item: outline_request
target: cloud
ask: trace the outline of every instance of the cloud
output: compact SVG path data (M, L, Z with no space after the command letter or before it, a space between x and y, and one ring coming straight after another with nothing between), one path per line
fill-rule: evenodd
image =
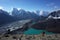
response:
M40 14L41 15L43 15L43 11L41 9Z
M50 9L56 10L60 8L60 7L59 7L54 3L48 3L50 4L46 4L46 6L52 8Z
M19 10L23 8L17 8Z
M56 4L54 3L50 3L45 5L49 6L54 6Z
M13 10L14 6L13 8L12 6L10 10ZM23 8L15 8L19 10Z
M57 7L59 6L54 6L55 9L59 8Z
M0 5L0 9L4 9L3 10L5 9L1 6Z
M57 11L55 10L60 10L60 7L58 6L54 6L54 10Z

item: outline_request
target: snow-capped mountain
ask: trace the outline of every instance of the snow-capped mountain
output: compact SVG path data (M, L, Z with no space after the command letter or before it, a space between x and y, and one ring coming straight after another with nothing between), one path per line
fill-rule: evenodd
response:
M2 24L7 23L12 21L19 20L29 19L36 20L45 19L45 18L39 15L36 14L38 13L27 11L26 11L22 9L18 10L17 8L13 8L12 13L11 11L12 15L9 15L9 13L1 9L0 10L0 24Z
M40 16L48 16L49 12L45 11L41 11L37 10L39 11L35 11L36 14Z
M51 12L48 17L48 18L59 19L60 19L60 10L52 12Z
M1 9L0 10L0 26L4 24L12 22L16 20L13 16L9 15L9 13Z
M19 12L17 9L18 8L13 8L12 13L13 16L17 16Z
M12 12L12 15L20 19L33 19L34 20L39 19L40 16L36 14L33 12L26 11L22 9L18 10L19 9L14 8Z

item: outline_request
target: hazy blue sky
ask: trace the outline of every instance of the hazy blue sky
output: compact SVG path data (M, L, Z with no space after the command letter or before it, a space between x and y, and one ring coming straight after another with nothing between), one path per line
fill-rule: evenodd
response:
M0 9L5 9L3 10L11 11L13 7L14 8L19 8L17 9L21 8L25 10L32 11L39 10L50 11L60 9L60 0L0 0Z

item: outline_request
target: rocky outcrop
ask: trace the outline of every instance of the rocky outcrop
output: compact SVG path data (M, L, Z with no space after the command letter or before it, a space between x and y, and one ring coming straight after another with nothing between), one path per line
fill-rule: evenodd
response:
M48 31L55 32L56 33L60 33L60 19L51 19L47 21L47 25L45 29Z
M60 15L60 11L59 11L54 12L56 11L52 12L52 13L48 15L54 17L52 18L47 18L46 20L42 21L39 22L33 25L32 24L32 28L39 29L39 30L43 29L41 30L46 30L50 32L59 33L60 33L60 18L59 20ZM54 18L55 16L55 20Z
M4 24L5 24L16 21L17 19L10 15L9 14L9 13L1 9L0 10L0 26Z
M33 25L32 24L32 28L42 30L46 30L50 32L59 33L60 33L60 19L50 19L48 20L47 20L43 22L39 22Z

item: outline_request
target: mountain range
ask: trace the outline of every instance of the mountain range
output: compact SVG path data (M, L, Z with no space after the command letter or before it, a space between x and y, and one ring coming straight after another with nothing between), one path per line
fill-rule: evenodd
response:
M0 26L10 22L16 21L16 18L15 18L10 15L9 14L9 13L5 11L0 9Z
M34 12L26 11L22 9L18 10L17 8L13 8L13 10L11 12L12 15L9 15L11 14L6 11L1 9L0 10L0 26L4 24L5 24L16 21L21 20L30 19L34 21L42 20L46 18L45 17L41 15L38 15L38 14Z
M47 16L48 13L46 12L41 13L43 14L43 15L39 15L37 12L30 12L30 11L26 11L22 9L18 10L17 8L13 8L13 11L12 11L12 16L17 17L18 19L24 20L24 19L31 19L36 21L36 20L41 20L41 19L44 19ZM40 12L39 13L40 13ZM46 13L47 13L47 14ZM46 15L45 14L46 14ZM45 15L45 16L44 15ZM42 17L42 18L41 18Z
M60 33L60 28L59 30L60 26L60 10L52 12L48 15L48 18L44 20L40 21L33 25L32 24L32 28L42 30L46 30L50 32L59 33Z
M60 10L56 11L54 11L50 13L43 11L44 12L37 11L39 12L34 12L26 11L22 9L18 10L17 8L13 8L13 10L11 12L12 15L9 15L9 13L1 9L0 10L0 26L2 26L8 23L14 22L20 20L24 20L28 19L38 22L36 24L32 25L32 28L39 29L41 29L55 32L60 32L59 29L60 31L59 27L60 29L60 24L59 26L60 22ZM41 13L43 15L38 15ZM51 29L52 29L52 30L51 31Z
M27 11L27 13L25 10L21 9L18 11L15 7L12 12L12 16L17 17L17 18L22 20L27 19L34 19L32 20L37 19L39 18L40 17L33 12L31 12Z
M39 11L39 10L35 12L26 11L22 9L18 10L17 8L13 8L13 10L11 12L12 15L8 15L11 14L1 9L0 10L0 24L8 23L9 22L18 20L16 21L20 20L31 19L34 21L45 20L45 19L51 17L49 15L55 16L54 15L56 14L57 16L56 12L51 12L51 13L44 11ZM57 11L57 13L59 13L60 11ZM53 15L53 13L54 13L54 14ZM41 15L40 16L40 14L41 14ZM58 14L58 15L59 15L60 14Z

